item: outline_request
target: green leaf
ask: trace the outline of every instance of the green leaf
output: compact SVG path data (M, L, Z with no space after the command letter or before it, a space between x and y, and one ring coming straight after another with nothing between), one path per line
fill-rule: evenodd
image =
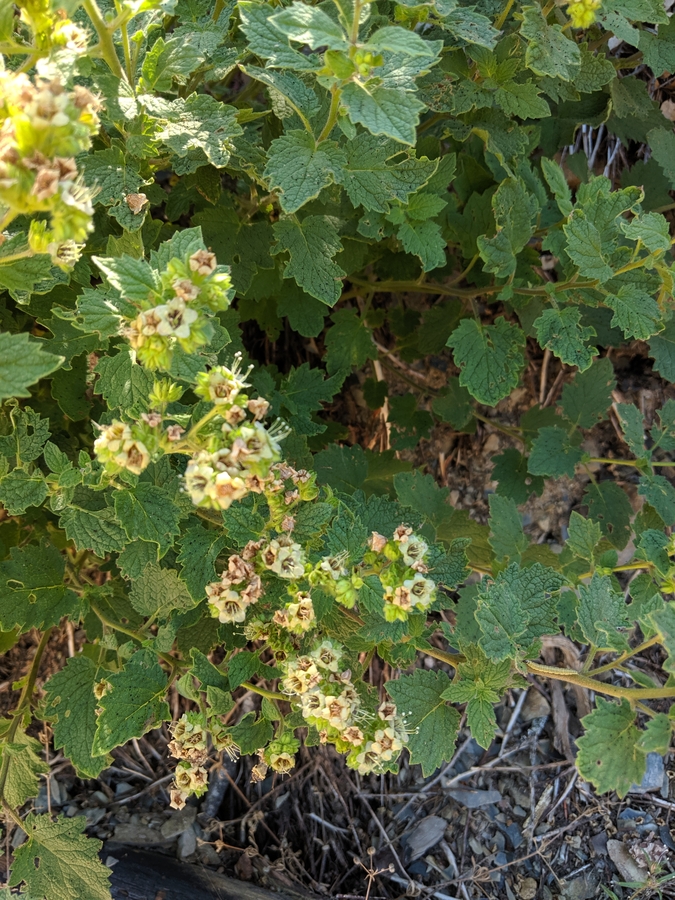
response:
M650 354L654 360L654 369L665 379L670 382L675 382L675 319L671 319L660 333L651 337L649 341Z
M596 335L593 328L581 325L581 314L578 308L572 307L568 307L561 309L546 309L534 324L538 340L541 346L550 350L565 364L577 366L582 373L591 366L593 359L598 353L597 348L586 343Z
M94 685L109 673L100 669L88 656L80 655L69 659L64 668L54 674L45 685L46 697L45 715L52 719L55 749L63 749L81 777L86 778L95 778L112 762L108 755L92 756L92 749L97 723L96 711L98 702L94 694Z
M372 135L384 135L404 144L414 145L416 141L416 130L419 123L419 117L424 105L408 92L374 85L348 82L342 90L341 100L347 109L351 123L363 125Z
M492 661L498 663L508 658L517 658L521 653L530 654L534 643L540 636L557 632L558 627L555 621L556 601L552 595L559 590L563 583L562 577L553 570L536 563L523 570L517 563L513 563L498 575L492 583L480 585L475 616L483 633L480 643L481 648Z
M319 452L315 457L314 466L319 483L329 485L335 489L347 493L351 493L363 487L368 475L368 461L364 451L358 444L352 447L345 447L334 444Z
M494 494L489 496L490 520L490 545L494 550L497 561L501 563L505 558L518 561L522 552L528 547L529 541L523 532L521 518L515 502L511 499Z
M583 517L573 510L570 516L567 544L574 554L588 561L594 561L594 551L602 536L602 531L599 523Z
M28 507L42 505L49 491L42 473L38 470L31 475L23 469L15 469L0 480L0 502L9 515L23 515Z
M480 13L473 7L459 7L454 9L443 20L443 27L449 31L462 41L479 45L489 49L493 49L499 36L499 32L493 27L489 19Z
M185 532L180 543L180 550L176 562L182 566L181 579L186 584L193 599L198 602L205 598L205 585L216 580L215 561L225 545L225 536L216 530L207 530L200 525L196 525Z
M457 377L451 377L447 379L446 391L432 401L432 411L443 420L450 423L454 430L472 433L475 427L473 416L474 410L469 392L461 386Z
M514 448L508 448L498 455L491 458L495 465L492 471L492 478L498 483L497 494L510 498L519 506L527 501L533 492L540 496L543 491L544 485L543 477L533 476L528 472L528 459Z
M649 753L654 752L664 756L669 750L672 736L672 722L668 715L664 713L659 713L652 718L648 720L644 732L643 730L637 743L638 748L644 753Z
M453 349L455 362L461 370L460 382L481 404L494 405L516 387L525 362L524 352L525 338L523 332L500 316L493 325L484 326L472 319L464 319L447 341L447 346Z
M620 328L627 339L646 340L662 329L662 312L657 302L646 292L635 285L623 285L616 293L607 295L604 299L604 304L614 311L614 315L611 321L611 326Z
M518 116L524 119L537 119L551 116L551 110L546 100L540 96L541 90L534 84L511 81L499 87L495 93L495 99L499 107L509 116Z
M230 690L230 684L228 678L217 668L208 659L202 652L195 648L191 648L190 655L193 663L191 671L191 674L199 680L202 688L213 687L225 691Z
M618 549L622 549L626 546L631 534L630 522L634 512L626 494L619 485L609 480L589 484L584 495L584 502L588 507L588 513L590 517L598 522L604 536Z
M173 543L173 538L179 533L180 509L166 490L148 482L141 481L132 491L128 490L116 491L114 499L116 517L122 523L129 540L139 540L157 542L162 557Z
M338 371L345 371L350 372L353 367L361 367L368 359L377 359L377 350L373 341L372 332L354 309L342 308L331 315L333 326L327 331L325 339L326 352L326 365L328 373L332 374Z
M434 58L438 55L436 42L429 42L424 40L417 33L398 26L385 26L380 28L368 38L367 48L378 52L387 51L413 57L427 57Z
M576 426L586 429L593 427L597 422L605 419L612 400L612 392L616 385L613 366L610 359L605 358L595 361L591 367L583 373L578 372L572 381L564 386L560 404L567 419Z
M160 35L144 57L142 68L142 75L139 86L141 92L167 92L171 90L174 79L180 83L185 85L187 76L196 69L204 60L204 56L195 40L196 36L181 35L164 40Z
M408 219L397 228L397 236L401 242L405 251L420 258L424 272L443 267L447 261L445 251L448 243L443 237L440 226L436 222L430 221L419 221Z
M251 65L244 67L240 64L240 69L251 77L267 85L270 89L270 98L273 106L279 118L285 119L290 117L296 112L305 126L309 131L309 119L317 113L319 108L318 98L314 90L303 80L290 72L277 72L267 69L261 69Z
M97 190L96 201L110 207L122 202L126 195L138 192L146 181L141 177L138 167L138 162L131 157L126 157L122 149L118 145L103 150L99 150L83 156L81 166L81 170L86 184L93 189Z
M538 206L536 198L529 192L521 179L507 178L500 185L492 198L492 204L497 230L494 237L479 236L477 240L477 246L484 261L486 271L494 273L502 279L514 275L516 268L516 256L525 246L532 235Z
M0 400L12 397L30 397L30 392L26 389L59 367L65 359L44 351L41 345L31 339L27 333L12 334L0 333Z
M190 594L186 585L174 570L162 568L156 563L150 562L144 569L141 575L133 583L130 594L130 601L135 610L145 616L156 616L164 620L174 611L185 611L194 607L197 603Z
M98 556L103 558L107 552L123 550L128 540L126 533L120 524L113 510L109 508L90 510L71 505L64 510L60 518L60 525L64 529L69 540L73 541L77 550L91 550Z
M327 216L311 215L299 221L294 218L284 218L273 224L274 234L278 242L277 249L272 252L289 251L290 261L285 265L284 278L293 278L307 293L330 306L334 305L340 297L342 290L342 279L346 273L332 260L341 249L341 245L335 221Z
M425 157L417 159L412 156L401 157L401 147L389 140L363 132L350 141L345 149L347 157L341 171L336 173L335 178L345 189L353 205L369 210L387 213L394 199L406 204L409 197L423 186L436 170L438 163Z
M265 719L256 720L255 713L247 713L237 725L230 729L231 734L243 755L249 755L266 746L273 736L273 729L271 723Z
M644 775L646 765L645 754L636 746L641 733L635 725L635 714L627 700L623 698L619 704L597 697L596 709L581 720L586 732L577 741L578 751L577 766L583 778L592 783L601 794L614 789L621 799L627 794L633 783L640 784Z
M664 604L662 609L650 613L649 618L660 637L660 641L668 655L662 665L665 671L671 673L675 673L675 607L672 602Z
M153 651L142 649L135 652L121 671L109 675L107 679L112 688L99 701L102 710L98 717L97 727L92 750L94 755L103 755L132 739L140 737L163 721L170 721L171 717L168 705L164 699L167 688L167 679Z
M100 376L95 385L95 392L103 396L111 409L121 408L125 410L134 409L139 406L145 410L147 403L147 399L153 387L154 380L152 373L135 363L129 350L122 349L114 356L103 357L99 362L94 371Z
M408 729L412 730L407 744L412 764L421 764L423 776L428 778L444 761L452 759L458 731L460 718L456 710L445 703L443 695L450 683L448 676L443 672L416 669L412 674L386 683L385 688L396 704L399 713L403 718Z
M164 124L157 136L174 154L173 167L177 174L194 173L199 167L209 163L218 168L224 167L228 164L234 145L232 140L243 133L237 121L237 111L235 107L225 104L206 94L192 94L185 100L180 98L172 102L168 110L162 109L157 119Z
M339 25L323 11L316 7L309 6L299 0L295 0L289 7L271 16L269 21L280 33L285 35L291 40L308 45L314 49L325 46L330 49L339 50L348 48L347 36Z
M566 474L570 478L574 477L576 465L580 462L583 456L582 450L577 446L572 445L568 433L562 429L554 426L541 428L538 435L533 444L528 464L528 470L532 475L559 477Z
M624 219L620 220L619 224L623 232L629 239L642 242L652 254L660 251L666 251L670 249L670 238L668 222L663 215L652 212L648 212L635 217L629 222Z
M641 475L638 490L639 495L645 497L646 501L657 511L667 526L675 525L675 489L665 477L660 475Z
M541 159L541 167L545 178L550 188L554 195L561 213L565 216L569 216L573 208L571 197L571 191L562 169L558 163L545 157Z
M43 748L39 742L19 729L11 742L0 743L0 759L4 764L7 760L7 773L3 791L3 798L12 809L19 809L30 799L37 796L40 783L40 776L49 773L49 768L40 756Z
M582 210L576 208L572 213L563 227L567 240L566 253L578 268L580 274L596 280L602 283L612 278L614 272L608 261L609 249L605 245L602 235L593 223L586 218Z
M616 631L627 624L626 605L622 594L615 592L610 577L594 574L588 585L580 584L579 589L579 601L577 609L578 623L585 639L599 650L604 651L628 649L628 645L625 638Z
M497 726L494 707L509 682L511 665L508 660L499 664L492 663L483 653L479 647L469 645L464 650L465 661L459 664L458 671L460 678L454 681L443 695L446 700L467 703L466 713L467 721L473 737L483 748L488 749L494 738Z
M539 6L528 6L521 9L522 21L520 33L528 42L525 60L527 66L537 74L560 78L564 81L574 81L580 67L581 59L579 48L575 41L565 36L560 25L549 26Z
M26 842L16 849L9 884L15 886L24 883L31 900L72 900L76 897L80 900L110 900L109 873L97 856L101 843L82 834L88 820L81 816L68 819L60 815L54 823L47 815L37 816L30 813L25 820L24 825L27 836Z
M24 631L34 627L40 629L57 624L62 617L73 614L79 604L77 596L64 585L65 559L52 544L29 545L22 547L11 547L10 558L0 562L0 625L5 632L18 626Z
M106 277L111 286L118 290L127 300L141 302L151 299L156 299L158 303L160 296L159 292L160 288L157 274L145 260L141 260L127 255L115 258L92 257L93 261Z
M287 41L270 21L275 9L252 0L240 0L238 7L241 19L241 28L248 40L250 51L267 60L267 66L310 71L320 67L320 60L292 49Z
M346 155L334 141L326 141L317 145L313 137L305 131L293 130L272 141L268 153L268 162L264 173L269 182L270 190L281 190L280 203L285 213L293 213L310 200L318 196L321 190L339 178L342 168L346 162Z
M633 454L638 458L646 456L644 426L642 414L634 404L630 403L617 403L616 410L623 433L625 441Z

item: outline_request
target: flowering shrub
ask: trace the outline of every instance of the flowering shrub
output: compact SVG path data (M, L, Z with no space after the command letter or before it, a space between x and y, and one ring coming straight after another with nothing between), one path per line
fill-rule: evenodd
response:
M675 381L671 210L673 132L648 90L675 67L671 19L659 4L577 0L562 6L442 0L340 4L117 0L102 11L95 1L20 0L0 14L0 402L0 641L6 650L27 632L41 635L15 709L0 721L0 793L9 828L21 828L8 881L34 900L106 900L109 880L82 819L23 814L48 769L30 729L33 718L51 725L55 743L82 778L97 778L112 762L112 750L169 722L173 807L204 795L215 755L251 755L257 782L292 773L300 748L327 742L362 776L396 771L403 753L428 776L453 755L461 721L487 750L498 733L495 703L530 677L567 681L598 695L577 742L578 772L598 790L624 794L644 776L647 754L670 749L674 698L675 489L667 476L675 449L675 400L650 415L618 397L613 361L639 340L662 378ZM487 524L450 505L448 492L406 459L438 422L466 434L487 423L514 443L495 457ZM562 552L526 536L519 508L550 479L580 473L591 474L579 511L572 511ZM349 433L326 410L354 371L365 403L382 426L382 453L340 443ZM42 657L55 627L78 624L79 651L36 692ZM492 408L515 391L534 355L541 402L507 425ZM580 671L541 663L542 640L561 635L584 649ZM584 439L609 412L624 457L592 456ZM633 140L649 146L649 159L619 173L617 160ZM647 677L632 661L659 644L664 677ZM379 687L368 682L374 654L400 674ZM411 384L410 394L388 397L383 365ZM445 372L435 389L413 363L430 356ZM175 685L187 710L174 722L165 697ZM266 352L284 330L290 348L271 365ZM293 364L299 334L318 365ZM244 690L257 698L252 712L237 713ZM408 294L441 298L423 310ZM631 496L609 476L621 466ZM420 409L414 391L434 398Z

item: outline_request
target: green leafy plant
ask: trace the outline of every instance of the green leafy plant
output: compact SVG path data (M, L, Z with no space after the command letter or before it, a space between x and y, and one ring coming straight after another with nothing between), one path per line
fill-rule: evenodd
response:
M22 3L0 5L2 131L0 135L0 289L0 626L5 649L33 628L42 635L16 707L0 724L0 792L5 813L28 837L16 852L10 880L36 899L108 897L107 876L81 820L21 814L46 771L30 723L45 720L80 776L94 778L111 763L111 751L171 718L165 695L173 684L194 708L171 725L175 808L206 791L210 751L258 755L252 776L290 772L300 744L331 743L362 775L395 771L404 748L427 776L453 755L462 710L475 741L489 749L497 731L494 705L529 675L579 685L600 695L578 741L578 771L599 790L624 794L644 776L647 753L667 753L673 731L675 616L667 596L675 591L675 490L666 476L675 446L675 402L667 400L648 430L636 405L614 404L626 458L595 457L584 449L584 433L608 417L616 378L603 348L647 340L656 372L675 381L670 230L673 134L633 69L641 61L657 76L675 68L671 22L658 5L576 0L566 7L455 1L294 3L128 0ZM575 371L554 407L530 408L515 427L492 421L519 444L496 456L489 522L483 526L449 503L448 491L396 454L415 447L439 419L467 432L520 384L528 340ZM373 410L389 404L390 445L381 454L335 443L341 428L322 414L356 367L418 359L450 348L456 369L424 410L412 394L387 399L382 378L364 384L364 397ZM528 540L518 508L549 479L609 464L633 470L643 509L636 516L626 493L613 480L591 479L584 500L589 517L573 512L562 553ZM581 125L603 126L619 140L649 141L653 156L622 179L580 171L573 190L557 155ZM323 336L326 367L245 365L240 323L250 322L275 339L284 321L305 339ZM87 642L35 697L41 661L52 631L65 619L83 626ZM541 664L542 638L562 633L586 648L582 671ZM380 693L363 679L374 653L404 673ZM633 665L635 656L657 645L663 648L663 685ZM260 707L234 723L225 720L241 687L260 695ZM440 298L422 313L397 301L406 291ZM608 53L612 36L635 48L629 57ZM414 668L420 653L444 663L444 669ZM381 349L381 332L394 337L396 354ZM218 646L225 656L217 666L208 657Z

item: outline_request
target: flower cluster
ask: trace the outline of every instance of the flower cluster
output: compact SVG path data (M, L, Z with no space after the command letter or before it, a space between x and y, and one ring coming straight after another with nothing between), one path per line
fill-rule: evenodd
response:
M198 375L197 394L213 404L208 420L200 431L201 450L189 461L185 474L185 488L196 506L226 510L233 501L240 499L250 492L262 493L267 481L272 481L271 467L281 459L280 441L289 434L287 427L278 421L268 430L260 420L267 414L269 403L261 398L250 398L243 389L250 386L245 381L250 369L242 376L238 357L231 369L219 366Z
M171 755L179 760L176 767L174 781L170 789L171 808L182 809L188 796L193 794L199 797L205 792L208 786L208 773L204 767L208 754L207 744L208 736L205 720L201 713L187 712L171 727L173 740L168 744Z
M248 607L257 602L263 593L262 581L250 561L251 557L251 549L245 549L242 555L233 555L229 557L227 569L222 573L220 581L205 585L209 608L213 617L218 618L221 623L241 623L245 621Z
M34 252L51 254L56 262L71 264L79 257L79 246L89 233L93 214L92 195L79 176L75 156L89 148L92 136L97 132L99 101L90 91L80 85L68 92L59 81L36 78L33 82L26 75L0 71L0 116L3 121L0 131L0 202L5 207L3 222L5 226L18 215L49 214L49 223L32 221L29 233L29 243Z
M432 579L425 577L429 569L425 561L429 550L427 543L421 538L413 533L411 528L401 525L394 532L393 539L389 541L377 532L373 532L369 542L370 554L368 554L370 561L376 564L384 559L389 562L379 570L380 580L384 588L384 616L387 621L406 620L412 611L423 612L429 608L436 598L436 584Z
M150 293L148 299L136 305L139 310L137 317L126 320L121 330L136 352L139 362L151 369L169 369L175 346L180 346L185 353L193 353L213 337L213 329L209 318L213 313L227 309L233 294L229 268L217 265L215 254L201 248L182 259L173 258L161 274L157 291Z
M588 28L596 21L597 15L597 11L601 6L601 0L574 0L568 4L567 11L572 23L575 28Z
M210 411L188 432L170 416L157 411L142 414L140 420L129 423L115 420L109 425L102 427L93 447L97 457L111 476L125 470L138 475L153 461L168 453L178 452L191 455L184 474L184 488L196 506L226 510L232 503L250 492L261 492L275 481L270 468L282 457L279 443L289 432L283 424L277 423L268 429L260 420L267 412L269 405L265 399L251 398L241 390L249 385L242 379L237 359L232 369L220 366L198 375L197 393L213 404ZM180 394L171 393L174 386L169 386L168 393L160 381L155 387L150 400L163 408ZM281 556L280 567L288 554L285 550Z
M334 744L339 752L347 753L347 764L362 774L383 771L386 764L396 760L408 738L404 723L392 703L382 703L376 713L367 708L351 680L351 670L340 671L344 650L336 641L325 639L306 654L289 657L282 665L283 676L280 687L290 700L299 704L304 719L318 730L321 742Z

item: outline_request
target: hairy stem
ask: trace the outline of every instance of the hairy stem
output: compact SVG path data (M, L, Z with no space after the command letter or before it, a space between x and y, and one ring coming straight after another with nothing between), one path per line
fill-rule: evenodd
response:
M333 85L331 89L332 97L327 120L323 129L317 140L317 145L328 138L334 127L338 117L340 102L341 92L337 85Z
M95 0L83 0L83 6L98 36L102 58L106 61L114 75L123 80L127 79L124 71L118 58L112 36L112 32L105 21Z
M288 700L288 697L280 693L272 691L262 688L247 681L240 684L240 686L270 700Z
M623 662L660 643L660 637L657 635L642 643L632 650L625 651L614 660L594 669L590 670L588 674L592 676L609 671L620 666Z
M50 627L43 632L30 668L29 673L21 693L17 706L14 711L12 720L5 737L6 743L11 743L15 737L24 713L30 706L42 657L54 627ZM0 771L0 796L3 800L4 806L4 790L8 774L10 762L10 754L4 754Z

